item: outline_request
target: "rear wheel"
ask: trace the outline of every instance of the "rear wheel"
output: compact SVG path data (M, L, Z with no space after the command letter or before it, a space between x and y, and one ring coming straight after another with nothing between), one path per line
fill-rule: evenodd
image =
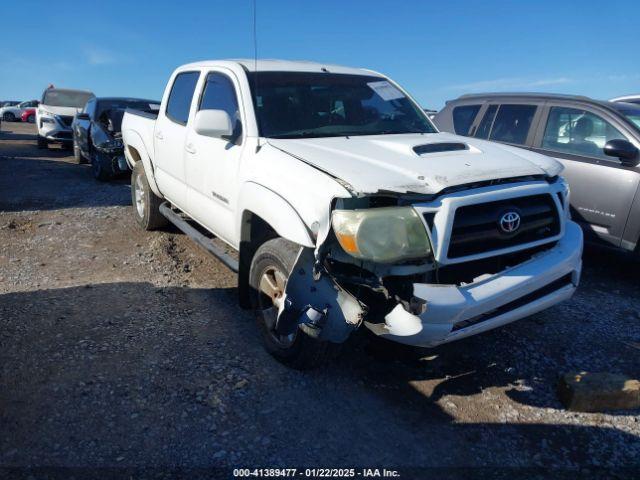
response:
M10 112L6 112L3 116L3 120L9 122L13 122L17 119L16 118L14 114Z
M147 180L142 161L135 163L131 178L132 203L136 220L141 227L146 230L154 230L162 227L168 224L168 220L160 213L159 208L163 200L152 191Z
M48 141L43 137L39 135L38 134L37 141L37 148L40 149L44 149L48 148Z
M287 335L281 335L275 332L275 325L280 304L283 300L287 280L295 262L300 246L282 238L276 238L266 242L259 247L252 260L249 276L249 280L253 305L266 350L278 360L291 367L302 370L313 368L325 362L334 355L337 349L337 345L312 338L299 328L294 333Z

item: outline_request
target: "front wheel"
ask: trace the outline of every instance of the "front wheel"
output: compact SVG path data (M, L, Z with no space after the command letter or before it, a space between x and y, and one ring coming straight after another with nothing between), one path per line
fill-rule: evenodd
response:
M291 367L302 370L313 368L327 361L337 351L337 346L331 343L318 340L309 336L299 328L293 333L288 335L280 335L274 331L278 310L283 299L287 280L296 260L300 246L282 238L276 238L266 242L259 247L252 260L249 276L249 280L253 305L266 350L279 361Z
M35 115L29 115L27 118L27 122L32 124L35 123Z
M112 173L108 167L106 166L104 161L100 155L92 149L90 152L90 160L92 172L95 179L102 182L106 182L112 178Z
M16 118L14 114L10 112L6 112L3 117L3 120L9 122L13 122L17 119Z
M154 230L162 227L168 224L168 220L160 213L159 208L163 200L152 191L147 180L142 161L138 161L134 166L131 178L131 182L132 202L134 211L134 215L138 224L145 230Z
M82 155L80 148L75 140L74 139L73 146L73 150L75 162L79 164L87 163Z

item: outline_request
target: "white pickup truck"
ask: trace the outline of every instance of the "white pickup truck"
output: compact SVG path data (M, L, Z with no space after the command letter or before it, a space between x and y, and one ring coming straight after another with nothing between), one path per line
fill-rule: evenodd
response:
M179 67L169 79L158 116L127 110L122 126L126 158L132 168L132 197L136 219L143 228L155 229L170 220L238 273L240 305L255 309L268 351L281 361L297 368L313 366L362 324L378 336L410 345L435 346L497 327L543 310L573 295L581 273L582 236L580 228L568 218L569 190L557 161L523 149L439 132L416 102L395 82L374 71L303 62L238 60L200 62ZM209 238L215 236L240 252L236 261Z

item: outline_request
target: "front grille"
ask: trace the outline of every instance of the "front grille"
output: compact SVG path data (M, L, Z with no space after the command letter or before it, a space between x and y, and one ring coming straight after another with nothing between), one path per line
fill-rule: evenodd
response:
M68 127L70 127L74 118L73 116L59 115L58 116L58 117L63 124Z
M72 132L62 131L58 131L60 132L55 133L54 137L57 139L65 139L71 140L72 138Z
M447 254L448 258L456 258L503 249L538 241L553 237L560 233L560 221L557 208L552 196L548 194L542 194L460 207L456 210ZM505 214L514 213L520 218L518 229L510 233L504 231L501 226L501 220Z

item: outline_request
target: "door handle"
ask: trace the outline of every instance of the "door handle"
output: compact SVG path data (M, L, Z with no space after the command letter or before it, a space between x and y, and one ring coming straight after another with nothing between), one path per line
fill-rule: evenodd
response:
M185 149L188 153L195 154L196 152L196 150L193 144L189 143L185 145Z
M155 135L156 138L160 140L162 140L164 138L161 132L156 132Z

